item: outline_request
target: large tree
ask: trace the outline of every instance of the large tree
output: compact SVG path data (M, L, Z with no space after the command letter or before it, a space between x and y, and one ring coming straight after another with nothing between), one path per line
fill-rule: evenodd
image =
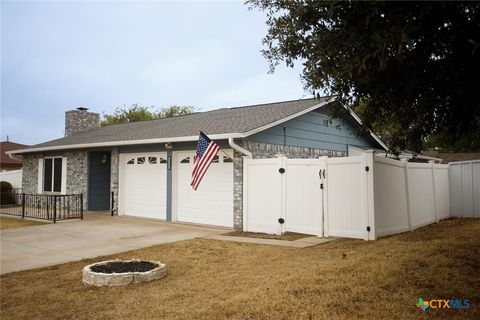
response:
M335 94L346 104L360 111L362 120L366 126L390 136L390 147L394 153L406 148L419 152L427 139L432 136L457 149L480 149L480 2L399 2L378 1L372 2L334 1L249 0L248 5L266 11L268 32L264 40L265 48L262 53L270 62L272 70L283 61L289 66L299 63L303 64L303 78L306 87L316 93Z
M194 107L190 106L173 106L156 109L151 106L140 106L135 104L127 108L126 106L116 108L113 114L106 114L104 113L102 117L101 126L105 126L133 122L151 120L171 117L181 115L189 114L195 111Z

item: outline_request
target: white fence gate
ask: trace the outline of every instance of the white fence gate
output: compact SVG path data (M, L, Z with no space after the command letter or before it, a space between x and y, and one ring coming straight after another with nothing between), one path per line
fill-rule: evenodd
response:
M373 152L358 156L337 158L328 158L326 161L326 200L324 205L326 214L326 236L337 236L370 240L375 239L375 228L373 208L373 179L372 175L373 169Z
M450 187L450 197L451 211L452 215L460 217L480 217L480 160L474 161L466 161L450 163L449 175Z
M322 219L322 178L318 175L321 170L321 162L317 159L298 159L276 158L274 159L245 159L244 166L244 186L249 186L244 191L244 231L263 232L279 234L286 231L306 233L323 236Z
M372 153L362 156L343 158L297 159L288 159L283 157L272 159L245 159L244 166L244 231L274 233L279 234L286 231L297 232L321 236L342 236L365 239L374 239L373 198L373 180L368 178L368 173L365 169L369 164L372 168Z

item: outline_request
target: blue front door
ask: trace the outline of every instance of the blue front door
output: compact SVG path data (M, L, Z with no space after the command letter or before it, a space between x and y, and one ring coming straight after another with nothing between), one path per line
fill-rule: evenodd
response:
M103 210L110 210L110 185L111 163L111 153L108 151L100 151L98 152L89 152L89 164L88 187L88 211Z

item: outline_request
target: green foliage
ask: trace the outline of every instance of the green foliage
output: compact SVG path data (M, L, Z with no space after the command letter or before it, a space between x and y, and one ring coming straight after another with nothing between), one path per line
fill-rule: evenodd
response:
M0 190L4 191L5 190L12 190L13 188L13 187L9 182L5 181L0 181Z
M176 116L189 114L195 111L194 107L190 106L174 106L163 108L156 110L151 105L150 107L144 106L138 106L136 103L128 108L124 107L120 108L116 108L114 113L110 115L104 113L103 118L101 122L102 127L111 125L142 121L152 120L171 117Z
M321 91L338 96L340 100L355 109L360 108L363 123L379 133L389 133L391 150L396 153L403 149L409 149L417 152L425 148L425 141L434 136L441 137L443 142L454 148L461 142L461 149L479 150L480 114L480 2L406 2L400 3L383 1L367 2L343 1L330 1L248 0L248 5L266 11L269 30L264 40L266 47L262 54L269 60L272 72L278 64L283 62L290 67L295 63L303 63L303 78L306 87L316 93Z
M1 205L14 204L15 202L15 198L13 190L13 187L9 182L5 181L0 181L0 192L1 190L0 197L0 203Z

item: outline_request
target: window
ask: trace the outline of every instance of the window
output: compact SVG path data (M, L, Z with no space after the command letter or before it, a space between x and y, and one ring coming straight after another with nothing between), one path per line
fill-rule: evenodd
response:
M145 157L138 157L137 160L137 164L144 164L145 162Z
M182 163L190 163L190 157L187 157L183 159L179 162Z
M163 158L160 158L160 163L162 164L166 164L167 162L167 160Z
M135 160L134 159L130 159L127 163L128 164L134 164L135 162Z
M223 158L223 162L226 163L233 163L233 159L230 157L224 156Z
M219 163L219 157L217 154L212 161L212 163Z
M43 191L48 192L61 192L62 186L61 187L62 181L62 160L61 156L56 158L44 158L43 183Z
M148 157L148 163L151 164L156 164L157 162L157 157Z

